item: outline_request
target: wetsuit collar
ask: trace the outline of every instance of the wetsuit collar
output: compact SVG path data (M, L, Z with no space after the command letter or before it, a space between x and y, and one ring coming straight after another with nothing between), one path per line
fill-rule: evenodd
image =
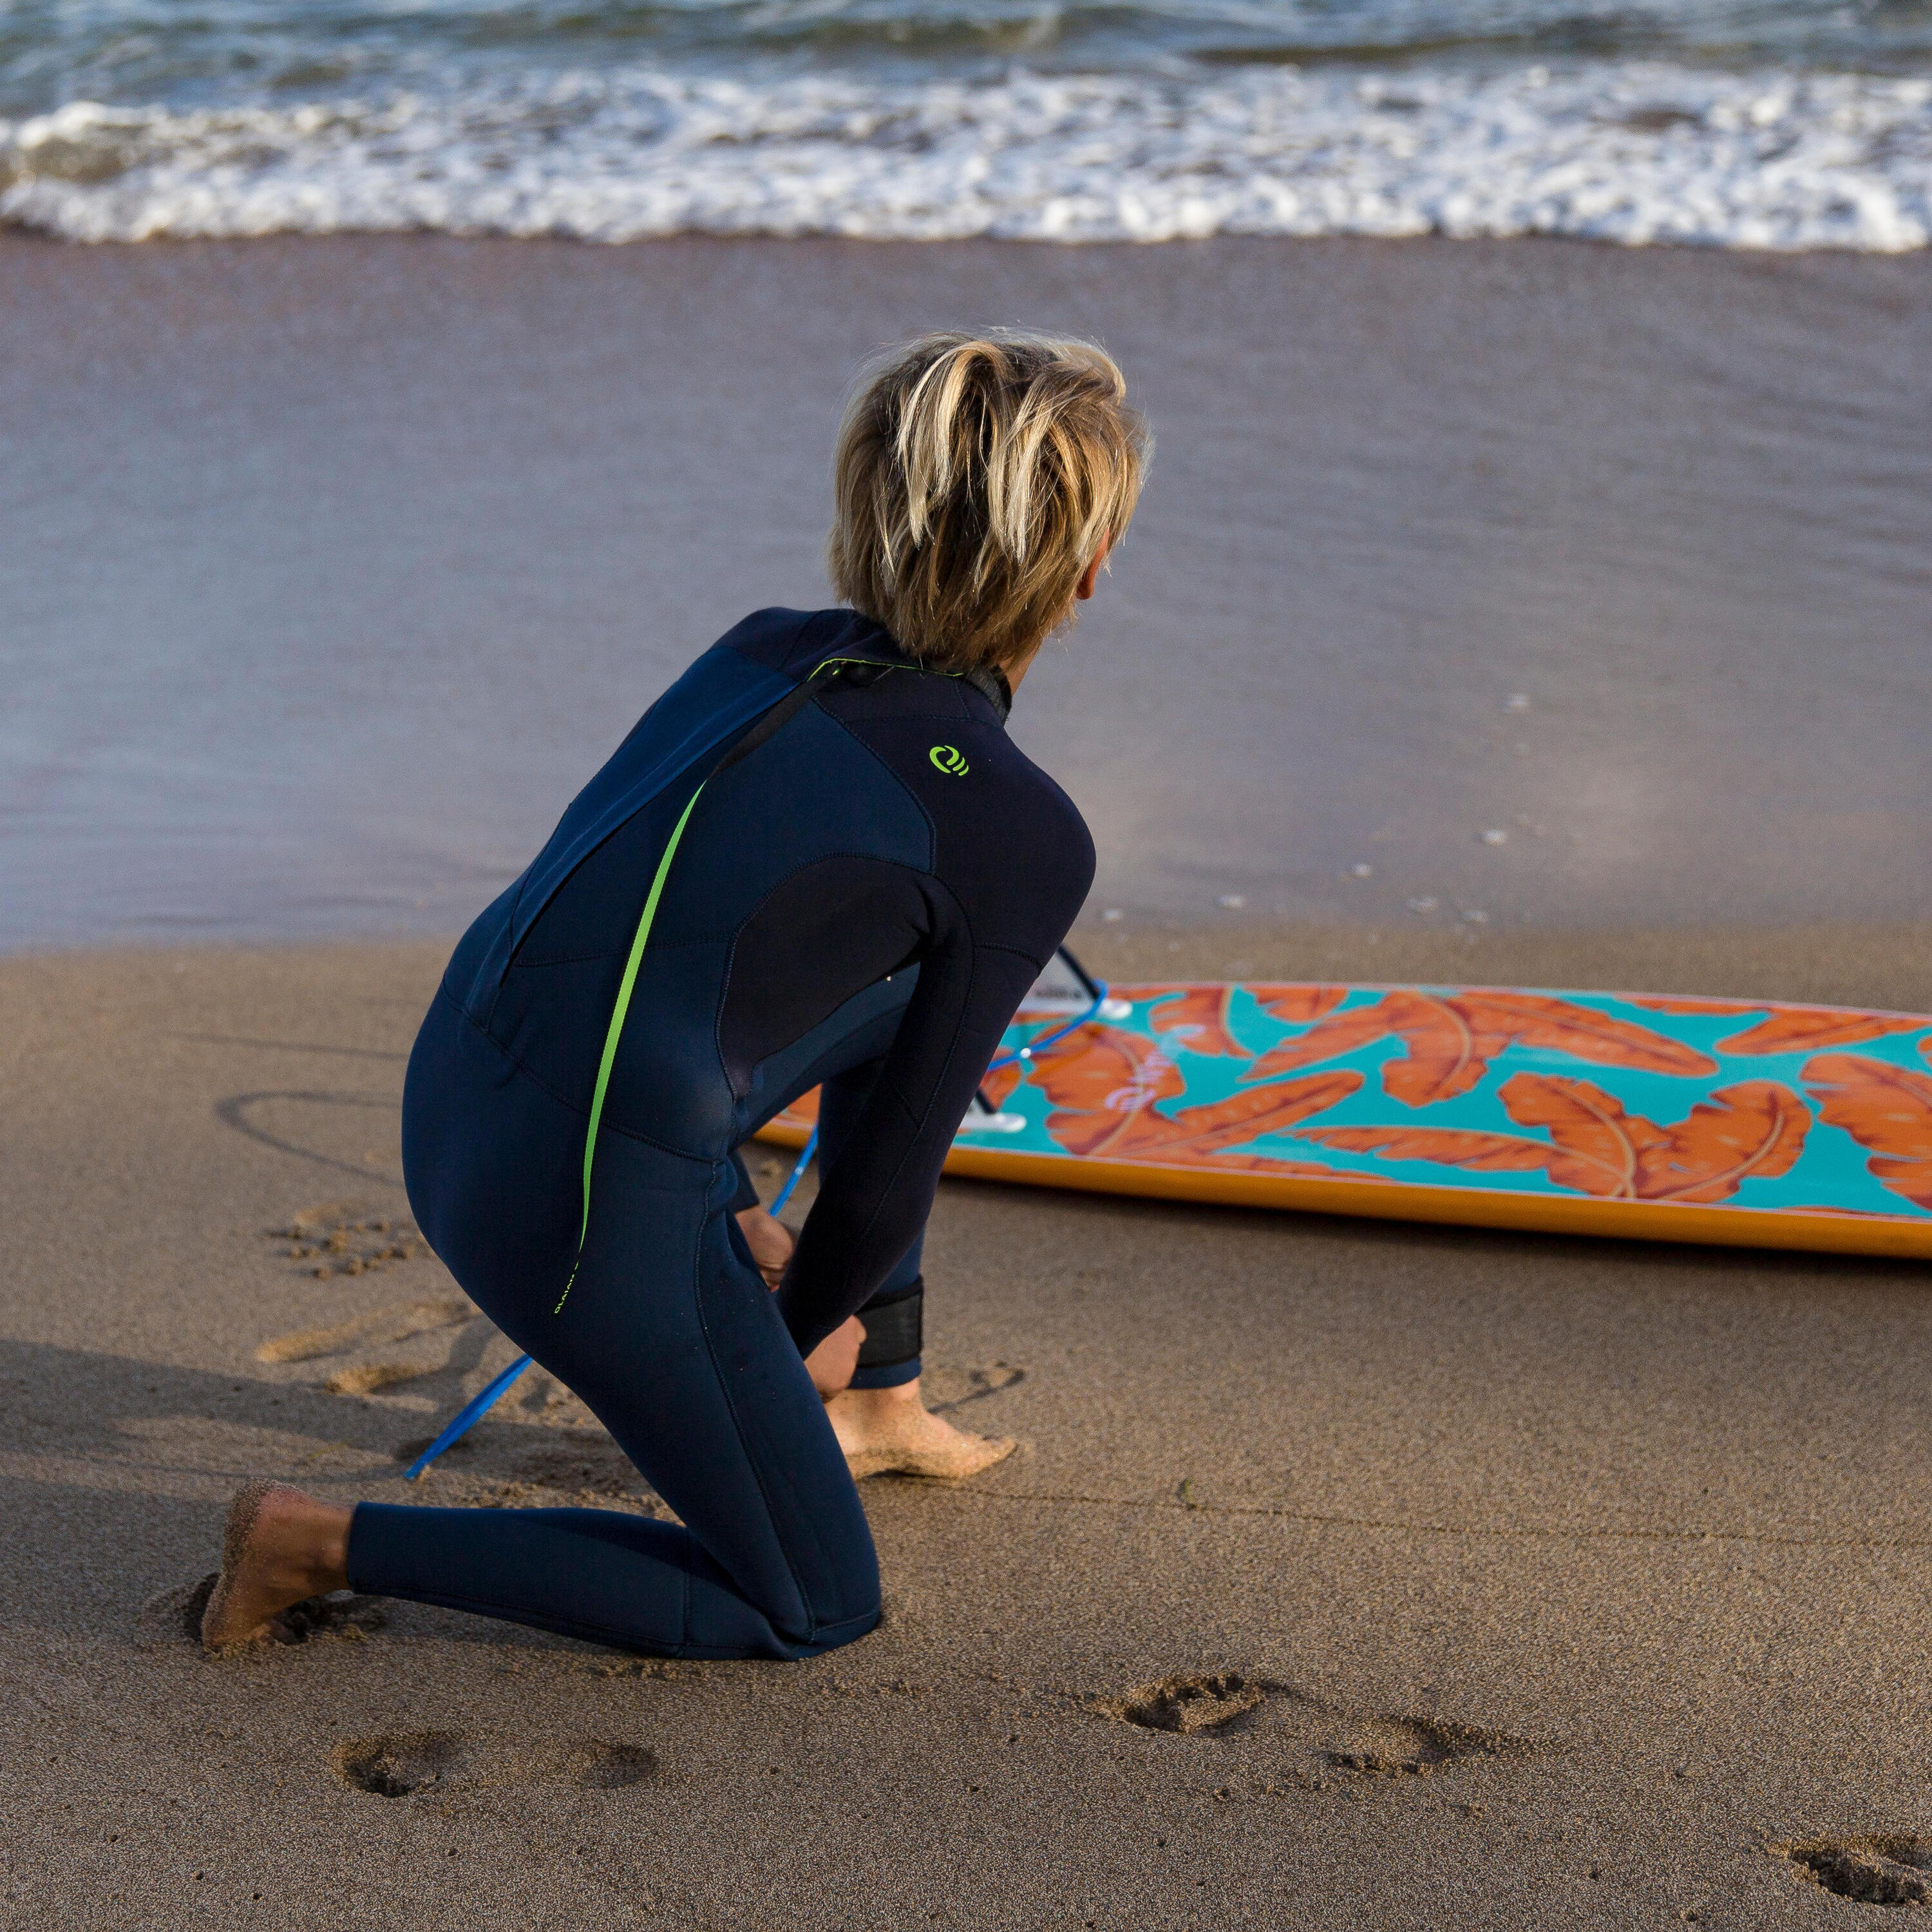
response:
M974 668L962 674L962 680L986 697L993 704L1004 726L1010 718L1013 700L1010 688L1004 672L998 670Z
M929 672L921 662L905 651L883 627L874 626L868 634L855 640L854 648L872 662L925 672L929 675L950 675ZM958 674L950 674L980 693L993 706L1003 728L1009 719L1013 701L1010 687L1003 670L975 667Z

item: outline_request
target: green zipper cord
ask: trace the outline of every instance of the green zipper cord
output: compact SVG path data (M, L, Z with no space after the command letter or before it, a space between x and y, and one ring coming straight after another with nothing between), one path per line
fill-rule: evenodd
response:
M683 810L661 859L640 919L607 1033L592 1102L583 1162L583 1208L579 1244L571 1273L553 1313L560 1314L576 1278L587 1238L593 1162L599 1124L610 1076L642 956L666 879L686 824L705 786L701 783Z

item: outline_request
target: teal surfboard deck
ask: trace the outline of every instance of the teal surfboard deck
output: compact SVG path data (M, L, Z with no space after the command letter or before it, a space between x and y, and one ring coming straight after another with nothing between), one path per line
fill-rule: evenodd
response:
M1226 1203L1532 1229L1932 1258L1932 1016L1752 1001L1514 988L1270 983L1146 985L1115 988L1103 1012L1031 1057L994 1071L956 1139L947 1171L1031 1184ZM1003 1052L1047 1039L1080 999L1044 988L1018 1015ZM815 1094L772 1121L764 1137L798 1145L815 1117Z

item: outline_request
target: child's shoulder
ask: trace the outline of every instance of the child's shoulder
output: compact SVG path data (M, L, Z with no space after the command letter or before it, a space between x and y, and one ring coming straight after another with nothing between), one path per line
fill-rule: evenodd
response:
M720 638L716 648L728 648L768 667L800 678L806 675L827 655L859 630L872 632L877 627L848 608L806 610L770 606L749 614Z

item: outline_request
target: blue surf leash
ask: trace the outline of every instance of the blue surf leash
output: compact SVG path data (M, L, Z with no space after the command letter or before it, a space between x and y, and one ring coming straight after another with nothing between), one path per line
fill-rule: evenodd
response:
M483 1418L531 1364L532 1357L523 1354L472 1397L408 1468L405 1479L413 1481ZM996 1057L988 1065L988 1072L1032 1061L1038 1054L1076 1031L1102 1012L1110 996L1107 982L1092 979L1064 947L1059 952L1089 997L1089 1005L1075 1018L1015 1051ZM815 1124L792 1170L766 1211L776 1215L788 1203L816 1154L820 1132ZM994 1111L980 1094L975 1099L988 1113Z
M526 1354L520 1356L460 1409L454 1418L408 1468L406 1479L413 1480L419 1478L429 1465L460 1438L484 1415L531 1364L532 1358Z

